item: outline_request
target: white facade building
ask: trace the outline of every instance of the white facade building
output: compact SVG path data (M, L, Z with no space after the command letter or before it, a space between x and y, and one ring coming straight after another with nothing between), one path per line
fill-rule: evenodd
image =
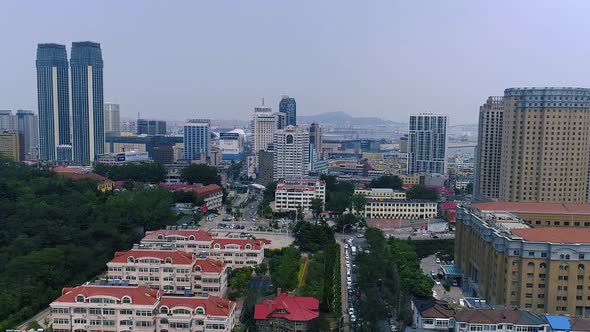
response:
M145 236L141 241L141 245L148 249L169 248L172 246L177 249L190 253L221 260L229 267L234 268L239 268L247 266L254 266L260 264L264 259L264 250L270 244L269 240L259 238L255 239L241 238L230 238L214 236L210 233L200 230L182 229L176 230L162 229L164 230L148 231Z
M224 296L227 289L227 266L221 261L208 258L204 259L195 259L193 255L184 251L174 250L138 250L135 249L123 252L116 252L114 257L108 264L108 280L125 280L134 285L143 285L155 289L159 289L168 293Z
M64 288L61 296L50 304L52 328L54 332L108 331L121 332L147 332L186 331L191 332L212 331L229 332L234 328L236 321L235 313L236 309L236 303L216 296L197 297L193 296L173 296L165 295L160 291L143 286L97 285L83 285L73 288Z
M423 113L410 116L408 144L408 158L407 173L411 175L415 173L431 173L446 174L447 129L448 123L448 117L445 115L441 115L429 113Z
M120 105L113 103L105 103L104 106L105 133L111 133L118 134L121 132L120 117Z
M307 212L311 210L311 201L316 198L321 199L324 204L326 195L325 181L316 179L286 179L279 182L275 191L275 209L278 211L296 211L300 206L303 212Z
M274 152L273 161L273 180L277 181L281 179L292 178L306 176L309 170L309 132L300 130L297 127L289 125L285 129L279 130L274 134L273 139Z
M372 188L364 190L354 190L354 194L364 195L367 199L391 199L404 200L406 199L406 195L405 191L398 190L394 190L390 188Z

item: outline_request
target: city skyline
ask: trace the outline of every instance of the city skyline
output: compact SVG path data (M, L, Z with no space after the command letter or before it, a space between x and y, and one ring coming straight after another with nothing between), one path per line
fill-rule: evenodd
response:
M13 13L0 26L4 32L18 24L18 18L30 13L34 28L25 28L18 34L6 34L5 43L10 44L12 51L6 54L0 68L11 79L0 83L0 109L36 109L33 49L37 43L52 42L64 44L71 40L93 40L102 44L107 68L105 75L105 101L121 104L124 118L141 112L142 117L181 121L195 116L216 119L247 119L251 108L264 96L276 111L282 94L287 94L297 99L299 115L309 115L332 111L343 111L355 116L374 116L402 122L412 113L432 112L449 114L453 124L476 123L480 102L490 95L500 95L506 87L590 86L585 60L590 48L576 42L566 53L540 41L564 38L575 42L588 23L580 16L590 8L590 3L576 1L556 6L548 1L496 2L504 9L500 18L481 4L463 2L451 4L432 2L426 4L377 2L366 6L351 2L296 2L279 4L266 1L231 5L224 1L211 4L179 3L180 10L170 12L165 4L141 3L141 14L137 13L138 3L99 2L87 4L62 1L57 3L41 3L33 14L21 3L4 3L5 12ZM89 10L98 16L109 17L109 24L88 24L83 17L69 14L79 10ZM554 24L553 18L566 13L570 15L564 24ZM289 45L290 52L275 52L281 45ZM505 38L514 31L527 38ZM434 22L425 28L423 21ZM350 16L358 23L350 25ZM538 53L556 56L538 57ZM190 19L185 15L197 15Z

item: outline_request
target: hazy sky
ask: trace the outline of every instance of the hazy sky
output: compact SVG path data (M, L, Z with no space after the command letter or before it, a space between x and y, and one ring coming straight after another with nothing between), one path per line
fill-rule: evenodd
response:
M36 109L35 49L38 42L66 43L69 57L72 41L89 40L101 42L104 61L105 100L120 103L122 116L133 117L139 112L145 117L183 120L187 118L246 119L264 95L267 104L276 109L281 93L296 97L299 114L315 114L328 111L344 111L354 115L378 116L393 120L406 121L408 114L425 111L450 114L453 124L476 122L479 105L490 95L503 94L503 88L521 86L573 86L590 87L590 1L513 1L447 1L387 0L381 1L307 0L116 1L4 1L0 3L0 109Z

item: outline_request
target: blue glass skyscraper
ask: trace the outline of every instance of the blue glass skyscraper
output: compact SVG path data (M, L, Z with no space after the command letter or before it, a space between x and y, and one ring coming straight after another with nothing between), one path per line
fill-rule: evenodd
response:
M282 96L281 100L279 104L279 112L281 112L285 114L285 120L284 127L291 125L295 126L297 125L296 116L296 102L294 98L290 98L289 96Z
M192 120L188 120L184 125L184 158L187 160L204 160L209 158L211 146L210 139L211 135L210 128L210 120L206 119L194 119Z
M57 160L61 159L70 160L71 156L65 155L58 159L58 146L71 146L70 129L69 100L68 77L68 63L65 45L53 44L39 44L37 48L36 62L37 74L38 105L39 119L39 150L41 160Z
M103 62L100 44L93 42L73 42L72 47L70 64L71 68L72 102L73 160L83 165L89 165L94 161L96 156L104 153L105 138L104 127L103 72Z

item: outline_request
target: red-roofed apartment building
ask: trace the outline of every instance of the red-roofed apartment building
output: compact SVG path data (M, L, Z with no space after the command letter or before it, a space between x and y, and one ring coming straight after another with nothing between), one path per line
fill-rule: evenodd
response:
M160 301L156 319L157 331L213 331L230 332L233 328L235 324L235 319L236 303L228 300L217 297L211 296L207 298L193 297L169 296L163 296Z
M176 250L134 250L122 252L116 252L114 257L108 264L108 280L126 280L133 285L144 285L154 289L159 289L169 293L183 294L187 292L202 295L224 296L227 289L227 265L221 261L209 258L198 259L188 252Z
M310 331L309 322L319 317L319 300L315 298L311 297L292 296L287 293L283 293L272 300L265 300L260 304L255 305L254 317L258 332Z
M164 331L221 331L228 332L232 330L235 324L235 302L225 300L215 296L203 297L197 297L163 296L161 292L144 286L81 285L73 288L64 288L61 296L50 304L53 328L54 332L87 331L145 332Z
M189 253L201 256L207 256L212 258L221 260L230 267L235 268L239 268L247 266L254 266L260 264L264 258L264 250L271 241L264 239L258 239L215 237L210 233L200 230L167 230L146 231L146 236L141 240L141 244L146 248L151 249L165 248L173 245L176 249L185 251Z
M208 210L221 208L222 202L223 193L222 189L219 185L215 184L210 184L205 186L197 184L190 185L188 184L161 184L161 186L171 191L178 191L193 192L197 199L203 199L206 205Z
M64 288L61 296L50 304L53 332L62 332L100 330L148 332L153 332L155 325L153 313L156 309L160 298L160 292L143 286L110 286L83 285L73 288Z

